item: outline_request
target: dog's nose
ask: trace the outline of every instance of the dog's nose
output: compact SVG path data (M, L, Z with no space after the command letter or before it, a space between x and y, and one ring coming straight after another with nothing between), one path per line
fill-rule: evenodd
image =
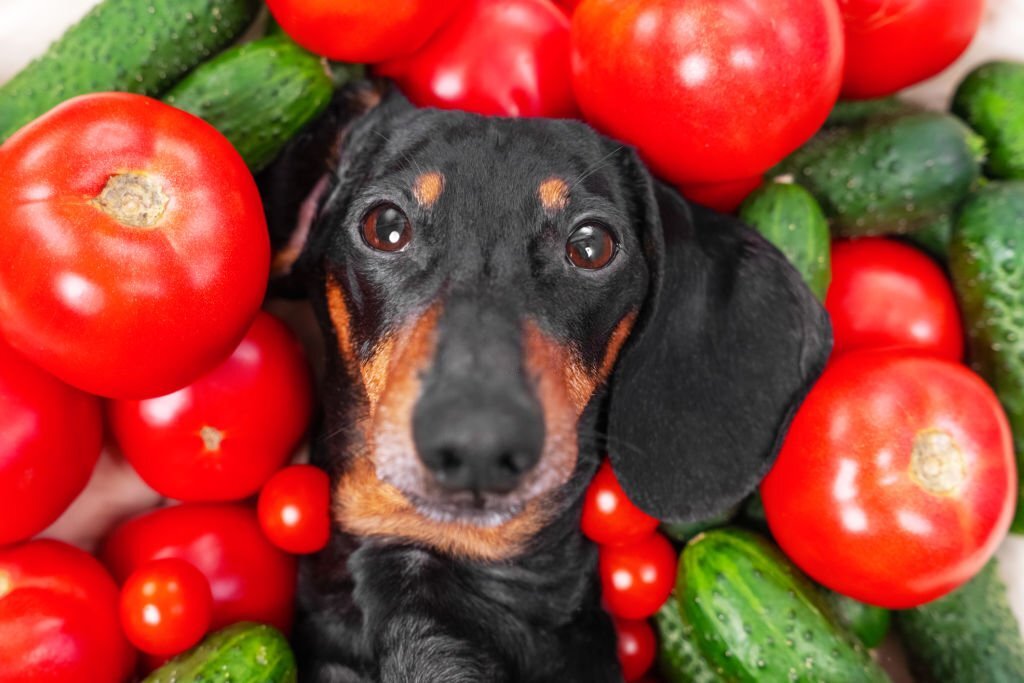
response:
M414 420L414 438L420 458L441 487L449 491L463 491L507 493L515 489L522 479L539 461L544 441L544 422L538 406L518 401L503 401L492 398L463 396L454 400L430 400L418 406Z

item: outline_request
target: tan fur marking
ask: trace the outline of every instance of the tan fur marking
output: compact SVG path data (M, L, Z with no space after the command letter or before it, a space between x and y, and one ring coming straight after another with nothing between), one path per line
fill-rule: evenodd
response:
M556 177L545 179L539 186L538 193L543 208L547 211L555 211L563 209L567 205L569 197L569 189L567 183L563 179Z
M604 382L610 374L614 366L622 347L632 331L637 318L637 313L633 311L624 316L616 326L611 335L601 364L598 370L600 382Z
M414 196L421 207L428 208L432 207L437 201L443 191L445 184L445 177L440 171L429 171L421 174L415 179L413 189Z
M334 326L339 348L338 350L350 372L355 372L358 368L354 344L351 337L351 322L349 312L340 286L333 276L327 275L326 295L329 315Z

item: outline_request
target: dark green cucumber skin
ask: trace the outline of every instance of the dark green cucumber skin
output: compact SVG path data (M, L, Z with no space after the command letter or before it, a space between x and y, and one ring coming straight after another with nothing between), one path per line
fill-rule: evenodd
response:
M699 647L706 659L728 679L748 683L762 683L766 681L876 683L889 680L856 638L836 623L818 590L777 550L761 537L737 528L710 531L692 540L683 552L675 591L684 618L694 629Z
M944 213L929 223L911 233L907 234L905 238L914 245L927 253L942 264L946 264L948 260L948 255L951 242L955 219L952 213Z
M164 101L202 118L215 127L233 144L254 172L266 167L294 135L326 108L334 90L332 75L322 60L297 45L285 36L275 35L229 49L199 67L166 94Z
M666 683L726 683L727 679L723 678L704 658L697 646L692 628L683 619L675 599L671 597L654 616L654 620L658 637L658 669Z
M927 225L943 214L952 212L979 178L984 154L984 142L957 118L943 113L923 112L895 118L871 121L860 127L830 129L822 132L776 167L774 174L787 174L810 191L820 203L836 235L848 237L908 233Z
M24 125L70 97L91 92L120 91L156 96L163 93L186 73L235 39L251 22L261 4L256 0L105 0L71 28L40 57L31 63L0 88L0 143Z
M891 623L891 612L883 608L863 603L825 588L826 600L837 620L857 637L866 648L872 649L878 647L889 632Z
M975 578L949 595L920 607L896 613L896 624L913 673L919 683L1019 683L1024 680L1024 647L1018 623L1007 601L1006 588L998 576L996 563L993 559Z
M922 111L920 107L914 104L895 97L884 97L875 99L842 101L837 102L824 124L826 128L860 125L869 121L895 117Z
M698 521L686 523L664 523L660 526L660 530L671 539L680 543L684 543L700 533L708 530L726 525L736 517L740 510L739 506L737 505L716 516Z
M982 65L971 72L959 86L953 100L953 111L984 137L990 150L986 168L987 173L995 178L1012 179L1024 179L1024 63L1004 62L991 62Z
M241 622L225 628L210 635L198 646L176 657L144 679L144 683L296 683L297 671L293 654L287 641L282 634L272 627L260 624Z
M984 377L996 392L1009 419L1018 463L1018 476L1024 475L1024 181L1006 181L989 184L975 192L965 201L957 221L950 250L950 268L968 333L973 368ZM1024 533L1024 504L1019 496L1013 528L1016 533Z
M779 249L802 275L811 290L820 300L824 300L831 278L830 249L830 234L827 220L819 204L807 190L795 184L775 182L766 184L756 190L744 201L739 211L739 217L755 228Z

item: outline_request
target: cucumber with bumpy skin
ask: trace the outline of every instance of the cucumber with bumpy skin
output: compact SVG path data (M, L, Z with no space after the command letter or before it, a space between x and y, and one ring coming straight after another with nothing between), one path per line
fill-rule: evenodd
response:
M725 683L726 679L722 678L704 658L697 647L692 628L682 618L675 599L671 597L654 616L654 620L658 635L658 668L663 678L669 683Z
M869 605L830 590L825 589L826 600L838 621L855 635L865 647L870 649L878 647L889 632L891 620L891 614L889 610L877 606Z
M869 121L895 117L922 111L921 107L893 96L881 98L865 100L841 100L837 102L824 124L826 128L861 125Z
M144 679L143 683L295 683L297 674L294 656L286 639L275 629L266 625L242 622L225 628L210 635L197 647L176 657Z
M261 3L256 0L104 0L72 27L40 57L31 63L0 88L0 143L24 125L70 97L91 92L119 91L156 96L165 91L191 69L234 40L252 21Z
M984 137L988 145L990 154L986 166L987 173L997 178L1012 179L1024 179L1024 63L1002 62L991 62L980 66L970 73L959 86L953 100L953 111Z

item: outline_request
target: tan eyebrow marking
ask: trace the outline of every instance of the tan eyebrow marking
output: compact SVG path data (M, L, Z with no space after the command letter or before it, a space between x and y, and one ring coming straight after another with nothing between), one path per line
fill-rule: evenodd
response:
M414 181L413 190L414 196L421 207L428 208L434 205L440 196L444 188L445 182L445 177L440 171L431 171L420 174Z
M545 180L539 185L538 194L542 205L545 210L550 211L561 210L567 205L569 197L569 189L567 183L562 178L552 177Z

